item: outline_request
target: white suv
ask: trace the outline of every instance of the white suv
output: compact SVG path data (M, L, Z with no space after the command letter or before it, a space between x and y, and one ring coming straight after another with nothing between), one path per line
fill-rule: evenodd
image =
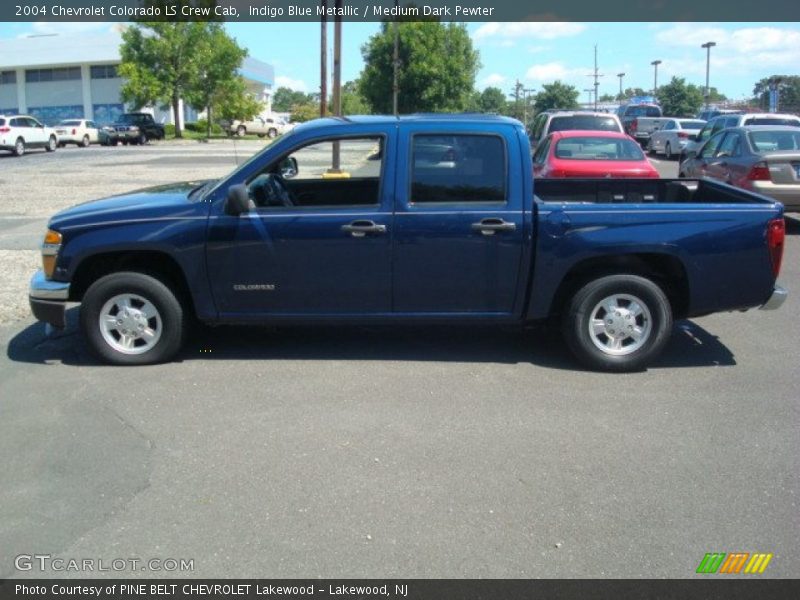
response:
M549 110L538 114L532 123L530 136L531 146L534 151L538 144L550 134L556 131L575 130L607 131L624 133L622 125L618 116L612 113L597 112L586 110Z
M0 150L10 151L17 156L22 156L28 148L40 147L50 152L56 151L58 140L55 130L42 124L33 117L25 115L0 115Z

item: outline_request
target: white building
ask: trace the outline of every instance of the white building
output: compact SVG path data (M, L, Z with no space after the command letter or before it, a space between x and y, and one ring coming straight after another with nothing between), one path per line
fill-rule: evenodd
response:
M119 49L122 39L118 31L102 34L81 34L78 38L55 34L4 39L0 40L0 114L29 113L49 125L65 118L88 118L100 123L111 122L126 109L120 97L120 89L123 82L116 72L121 61ZM272 65L247 57L240 71L252 93L265 104L267 113L271 110L271 99L274 82L274 70ZM159 122L175 122L171 107L163 110L156 107L151 111ZM196 113L187 105L179 116L182 122L196 120Z

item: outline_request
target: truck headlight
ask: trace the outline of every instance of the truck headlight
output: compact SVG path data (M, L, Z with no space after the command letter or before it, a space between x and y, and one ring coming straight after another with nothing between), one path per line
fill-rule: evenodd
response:
M58 231L47 230L41 249L43 270L48 279L52 277L55 267L58 253L61 247L62 240L62 236Z

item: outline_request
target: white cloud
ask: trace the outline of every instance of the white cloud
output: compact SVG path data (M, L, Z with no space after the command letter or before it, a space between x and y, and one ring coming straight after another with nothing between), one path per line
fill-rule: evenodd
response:
M473 36L476 41L492 37L511 38L517 38L522 37L540 39L553 39L574 36L586 30L586 25L578 23L555 22L493 22L485 23L477 29Z
M279 75L275 77L275 83L276 87L284 87L289 88L296 91L301 91L305 92L307 89L306 83L302 80Z
M482 79L480 83L483 87L496 86L501 85L505 83L507 79L506 77L497 73L493 73Z
M557 62L549 62L551 63L537 64L532 66L526 71L526 80L546 82L548 83L557 80L563 81L584 75L589 72L585 69L577 68L569 69L563 63Z

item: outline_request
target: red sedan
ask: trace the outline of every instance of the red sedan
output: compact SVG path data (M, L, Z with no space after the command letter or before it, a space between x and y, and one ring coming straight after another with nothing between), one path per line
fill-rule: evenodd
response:
M562 178L566 177L585 178L658 178L659 174L646 157L638 143L626 134L614 132L569 130L551 133L538 147L533 157L534 177L549 178Z

